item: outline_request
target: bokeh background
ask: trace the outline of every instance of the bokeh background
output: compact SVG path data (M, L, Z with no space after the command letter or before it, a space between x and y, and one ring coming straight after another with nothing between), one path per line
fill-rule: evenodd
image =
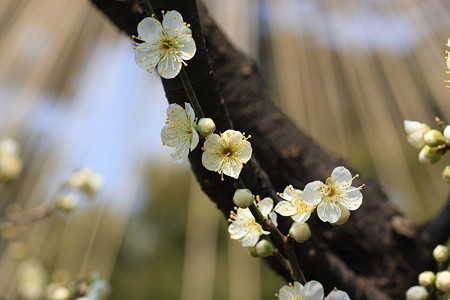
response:
M26 299L20 295L23 264L31 264L40 271L43 286L58 277L80 278L95 270L110 280L112 287L111 299L234 299L273 299L283 282L258 260L251 258L236 241L229 241L226 221L203 194L190 174L188 165L172 165L170 158L171 149L162 147L158 133L164 123L167 104L158 75L149 74L136 66L130 38L121 33L86 0L0 0L0 138L9 137L19 141L25 168L18 180L0 187L0 213L4 216L11 212L52 204L62 184L71 172L83 166L89 166L104 177L104 186L93 200L81 202L76 211L69 216L58 214L2 234L0 242L0 295L5 299ZM298 125L328 150L346 159L359 171L379 181L395 207L420 223L433 216L445 200L449 186L440 179L441 170L450 162L447 157L435 165L423 166L417 162L418 151L407 144L403 127L403 119L416 120L433 125L434 115L446 120L450 115L450 95L446 88L445 44L450 34L450 3L446 0L343 0L339 1L319 0L207 0L205 4L218 23L237 47L256 58L275 101Z

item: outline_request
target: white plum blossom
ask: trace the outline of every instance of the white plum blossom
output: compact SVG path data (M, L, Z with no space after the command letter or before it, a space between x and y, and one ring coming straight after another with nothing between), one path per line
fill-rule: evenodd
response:
M327 297L324 298L324 292L322 284L316 281L312 280L303 285L296 281L292 284L286 285L281 288L278 293L279 300L297 300L301 299L316 300L350 300L350 299L347 293L336 289L329 293Z
M274 210L281 215L286 216L290 216L295 222L299 223L303 223L307 221L314 210L316 206L309 205L303 201L303 192L300 190L292 187L294 186L290 185L285 188L284 193L278 195L285 200L278 203Z
M237 179L245 163L251 158L252 150L250 143L247 139L241 132L233 130L227 130L220 135L214 134L209 135L206 139L203 148L204 152L202 156L202 163L205 168L212 171L215 171L222 175L222 180L224 174Z
M251 212L249 208L237 208L236 212L232 211L230 214L229 222L231 222L228 228L228 231L230 234L231 239L238 240L240 241L243 247L255 246L258 242L259 238L262 234L268 235L270 233L263 230L262 226L258 223L256 221ZM272 212L273 204L273 200L270 198L265 198L257 204L258 207L264 217L269 217L276 226L277 224L277 219L276 214Z
M193 109L189 103L185 103L185 110L179 104L170 104L166 112L167 115L166 124L161 131L161 138L163 145L175 148L175 150L172 156L174 163L180 164L186 159L190 151L194 150L199 141L199 136L194 127L195 123L195 114Z
M192 37L192 33L187 24L183 22L183 18L179 12L173 10L166 13L163 17L162 25L157 19L150 17L145 18L137 25L138 37L132 37L144 42L136 46L135 60L138 66L147 69L150 73L156 66L159 73L163 78L170 79L178 75L181 69L183 63L193 57L196 51L195 41Z
M317 205L317 212L320 219L325 222L334 223L338 221L341 215L341 207L351 211L358 209L361 206L363 197L359 187L355 187L351 186L352 182L354 178L348 170L344 167L341 166L334 169L330 177L324 183L320 181L315 181L307 184L304 189L303 194L303 200L310 205Z
M419 149L423 147L425 143L424 136L424 134L428 132L430 128L427 124L414 121L404 120L404 128L406 132L408 142L414 147Z

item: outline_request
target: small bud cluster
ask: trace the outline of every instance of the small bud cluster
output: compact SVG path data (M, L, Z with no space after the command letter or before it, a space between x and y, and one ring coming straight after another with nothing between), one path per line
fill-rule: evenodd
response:
M437 123L441 129L439 130L430 128L427 124L414 121L404 120L404 126L407 136L406 136L409 143L414 147L420 149L418 157L419 162L423 164L432 164L438 162L445 153L446 153L450 146L450 125L445 125L439 118L435 118ZM450 183L450 166L448 166L443 169L442 177L446 182Z
M435 274L433 271L425 271L419 274L418 279L419 285L410 287L406 292L406 300L419 300L436 299L443 299L441 297L450 291L450 271L447 269L450 262L450 252L448 247L444 245L437 245L432 252L434 258L438 265L440 271Z

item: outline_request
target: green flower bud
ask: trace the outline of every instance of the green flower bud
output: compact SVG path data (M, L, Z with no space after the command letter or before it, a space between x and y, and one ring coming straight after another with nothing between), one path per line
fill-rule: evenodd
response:
M413 286L409 288L406 293L406 300L427 300L429 295L427 289L422 286Z
M256 249L256 253L258 257L266 257L270 256L274 253L275 249L270 241L266 240L267 239L262 239L257 243L255 247Z
M436 287L441 291L445 293L450 291L450 272L448 271L441 271L436 274Z
M445 167L442 174L442 178L447 182L450 183L450 165L449 165Z
M449 256L449 248L443 245L438 245L434 248L433 253L433 255L434 259L438 262L444 262L448 260Z
M300 223L294 222L291 227L289 231L289 236L295 240L296 242L301 243L307 240L311 237L311 232L308 224L306 223Z
M421 150L419 153L418 159L420 163L425 164L431 164L437 162L441 158L441 154L437 151L439 149L430 147L427 145L425 145Z
M202 136L207 136L211 134L215 131L216 127L215 123L214 122L211 118L202 118L198 121L197 130Z
M350 216L350 211L344 208L345 207L340 207L341 211L341 215L337 222L331 224L334 225L341 225L345 224L348 220Z
M257 256L258 258L258 255L256 251L256 246L251 246L247 247L247 249L248 251L251 256L256 258Z
M238 207L242 208L246 208L250 206L254 201L254 197L250 190L246 189L237 189L233 197L233 201Z
M436 275L431 271L425 271L421 273L420 273L418 277L418 281L421 286L426 287L433 287L436 279Z
M69 194L62 194L64 195L59 196L57 200L55 202L55 207L59 210L63 212L68 214L72 212L76 207L78 203L78 202L77 198L73 195Z
M446 143L445 139L443 135L440 131L433 129L434 130L429 130L424 136L424 140L427 145L431 147L435 147Z

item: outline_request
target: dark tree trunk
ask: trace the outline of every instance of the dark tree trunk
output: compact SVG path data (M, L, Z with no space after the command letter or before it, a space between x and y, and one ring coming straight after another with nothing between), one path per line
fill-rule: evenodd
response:
M186 22L191 24L198 51L186 70L205 114L215 120L219 132L233 127L252 136L250 140L254 151L252 159L241 174L248 188L262 197L270 196L277 201L276 192L281 192L289 184L301 189L310 181L327 179L334 167L342 165L356 172L343 161L324 151L308 136L297 128L274 104L265 88L255 62L235 49L208 15L204 8L200 5L200 18L195 0L153 0L152 5L156 11L175 9L182 14ZM310 222L313 233L312 239L295 247L307 280L315 279L323 283L328 292L335 286L348 292L352 299L382 300L401 299L409 286L417 284L417 276L419 272L433 267L431 252L435 244L445 242L450 232L450 207L449 203L436 218L423 226L419 227L393 209L380 187L368 178L361 176L356 184L366 184L363 190L364 200L360 209L352 213L350 220L344 225L335 227L316 219ZM220 180L219 174L207 171L201 164L201 150L199 146L190 156L192 168L203 190L227 217L233 206L232 197L234 191L231 179ZM144 16L139 14L138 6L134 1L90 0L101 10L122 30L130 36L136 33L137 24ZM172 80L162 80L169 102L182 104L187 101L180 79L176 78ZM270 265L289 281L289 275L284 273L275 260L269 260ZM282 218L280 228L285 234L290 225L290 218Z

